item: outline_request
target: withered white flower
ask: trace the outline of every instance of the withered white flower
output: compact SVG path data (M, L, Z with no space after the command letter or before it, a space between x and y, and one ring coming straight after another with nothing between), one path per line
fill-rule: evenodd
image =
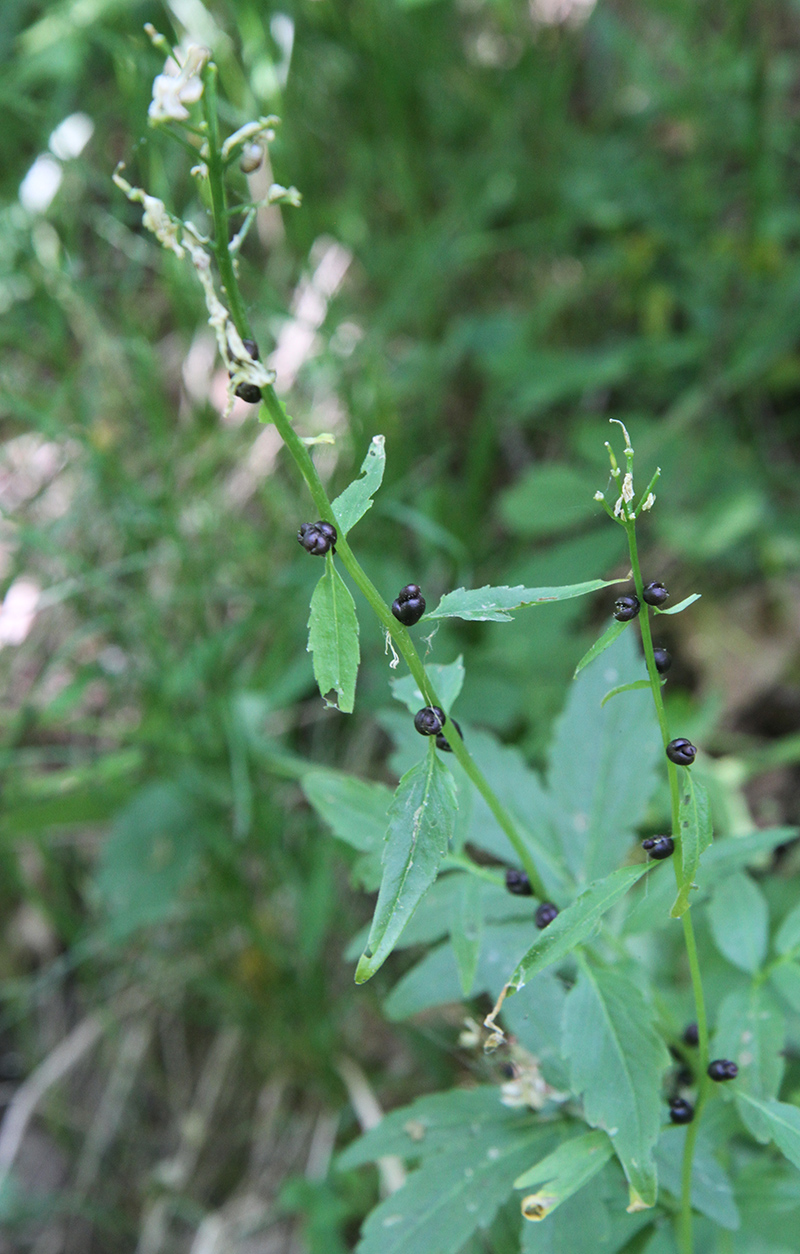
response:
M124 193L130 201L142 204L144 208L142 222L146 229L153 233L161 244L180 258L184 257L184 250L179 241L180 224L172 218L161 200L148 194L142 189L131 186L120 174L125 165L120 162L112 176L113 181Z
M152 124L170 120L181 121L188 119L190 115L186 105L195 103L202 97L203 85L200 73L210 57L209 49L193 44L186 49L181 65L174 56L168 58L161 74L154 79L151 103L148 110L148 115Z

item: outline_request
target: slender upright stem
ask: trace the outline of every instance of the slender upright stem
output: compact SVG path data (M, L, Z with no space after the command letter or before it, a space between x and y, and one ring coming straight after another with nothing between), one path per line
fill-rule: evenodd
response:
M228 223L223 166L220 154L216 105L216 67L209 64L204 72L203 106L208 138L207 162L214 223L214 251L232 318L241 337L250 337L249 324L228 245ZM404 659L427 703L441 705L407 629L395 618L353 553L344 535L339 535L336 545L337 555ZM488 806L522 863L535 894L543 900L547 894L529 848L509 812L496 795L470 754L453 722L448 717L443 729L454 755ZM320 479L308 449L295 431L282 403L271 386L262 386L263 404L305 481L321 519L336 524L330 499Z
M688 1125L683 1155L681 1205L678 1226L681 1254L693 1254L691 1190L693 1160L700 1118L708 1093L708 1029L704 995L691 912L688 908L681 918L694 998L698 1029L700 1077L699 1093L692 1122ZM649 616L650 608L642 597L644 588L639 559L634 518L627 517L625 523L636 593L641 605L639 619L643 648L657 717L665 749L670 740L663 700L660 677L656 667ZM672 838L680 849L680 794L676 764L667 759L671 804ZM679 865L674 861L675 881L680 884Z

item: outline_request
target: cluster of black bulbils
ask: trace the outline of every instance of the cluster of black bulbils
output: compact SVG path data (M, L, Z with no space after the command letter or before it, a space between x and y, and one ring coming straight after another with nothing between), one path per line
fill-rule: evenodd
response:
M508 867L505 872L505 886L508 892L514 895L525 896L534 896L533 889L526 871L513 867ZM560 912L553 902L542 901L534 914L534 921L537 928L542 930L551 924Z
M419 586L415 584L410 584L403 587L392 604L391 609L393 615L399 622L406 626L412 626L419 622L425 611L426 603Z
M247 381L239 384L235 390L235 396L250 404L257 404L262 398L262 393L260 387ZM243 345L253 360L259 360L260 356L258 346L254 340L247 338L242 340Z
M711 1080L717 1082L729 1082L738 1076L738 1065L729 1059L715 1059L708 1064L707 1073ZM694 1116L694 1109L690 1102L680 1096L673 1096L669 1101L670 1119L673 1124L689 1124ZM693 1049L699 1045L699 1032L697 1023L689 1023L682 1035L683 1044ZM678 1084L691 1084L693 1080L692 1068L684 1065L678 1073ZM670 1047L671 1052L675 1058L681 1059L680 1052Z
M320 519L315 523L303 523L297 532L297 538L302 547L310 554L323 557L328 551L335 553L335 545L338 537L335 525Z
M622 622L630 621L638 615L641 607L639 599L635 594L620 596L614 603L614 618ZM643 599L649 605L656 607L663 605L670 595L664 584L659 581L654 581L647 584L643 590Z
M430 705L419 710L415 716L414 725L418 733L425 736L436 736L436 747L445 752L452 752L452 748L443 733L443 729L446 719L446 715L440 707ZM459 723L453 718L452 722L459 734L463 738Z

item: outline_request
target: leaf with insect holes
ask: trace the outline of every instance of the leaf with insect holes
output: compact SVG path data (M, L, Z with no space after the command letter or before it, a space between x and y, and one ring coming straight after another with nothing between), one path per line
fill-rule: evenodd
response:
M336 569L331 552L326 555L326 568L312 595L308 625L309 632L307 650L313 654L313 670L320 692L327 704L337 707L343 712L353 712L356 682L360 658L358 622L353 597ZM328 699L331 692L337 695L333 702Z
M442 763L431 740L424 759L402 777L389 810L383 857L383 872L380 889L366 950L358 963L355 979L360 984L371 978L387 958L423 896L435 880L441 862L447 852L454 825L457 806L455 787L452 775Z
M671 917L680 918L690 906L690 899L701 856L710 845L713 838L709 800L705 789L686 768L679 768L679 786L680 792L679 819L680 841L676 855L680 860L680 874L677 896L671 910Z
M611 645L626 629L630 625L630 621L621 621L613 619L611 623L597 640L584 655L576 666L574 677L577 677L580 672Z
M381 485L385 468L385 436L376 434L373 438L361 467L360 477L351 482L331 505L340 535L346 535L355 524L373 505L372 497Z
M592 580L581 583L559 587L527 588L523 586L511 587L505 586L497 587L487 586L477 589L460 588L444 595L436 608L425 615L423 621L443 618L454 617L469 621L512 621L511 611L536 605L562 601L585 595L623 581L619 580Z
M661 1128L661 1081L670 1059L664 1043L654 1028L652 1012L639 988L625 977L613 971L591 969L584 964L565 1005L563 1047L570 1066L571 1088L583 1096L585 1118L590 1125L607 1131L633 1192L646 1207L656 1204L657 1178L653 1152Z

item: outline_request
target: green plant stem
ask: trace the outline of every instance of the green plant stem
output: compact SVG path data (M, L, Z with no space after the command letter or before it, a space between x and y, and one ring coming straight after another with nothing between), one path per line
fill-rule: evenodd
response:
M693 1160L701 1114L708 1094L708 1030L704 995L691 912L688 908L681 917L697 1019L699 1044L700 1084L693 1120L688 1126L683 1155L681 1205L678 1227L681 1254L693 1254L691 1187ZM670 738L664 707L660 677L655 662L649 615L650 608L644 600L643 591L644 587L639 560L634 518L628 517L624 523L628 539L631 564L637 596L641 605L639 619L643 648L657 717L665 750ZM676 765L667 759L671 804L672 839L680 846L680 796ZM674 865L676 883L681 882L677 861Z
M210 63L204 71L203 107L208 139L207 165L214 223L214 251L233 322L242 338L250 336L249 323L228 247L227 207L224 184L224 171L220 153L216 104L216 67ZM441 704L406 628L397 621L353 553L344 535L338 535L336 551L348 573L393 641L429 705ZM448 718L443 729L454 755L488 806L522 863L535 894L543 901L547 894L529 849L507 809L501 802L472 758L452 721ZM319 477L308 449L295 431L283 405L272 386L262 386L263 404L306 483L321 519L336 524L330 499Z

